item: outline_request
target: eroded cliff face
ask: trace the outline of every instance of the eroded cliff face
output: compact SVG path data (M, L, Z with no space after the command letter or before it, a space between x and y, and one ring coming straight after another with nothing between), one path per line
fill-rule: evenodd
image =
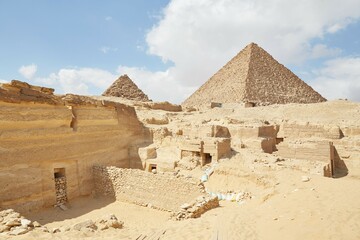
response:
M0 208L13 208L23 211L29 211L56 204L55 178L66 176L66 193L69 200L79 196L91 194L93 187L91 167L97 164L127 167L136 164L137 158L133 151L137 152L135 147L147 139L146 130L138 120L134 108L123 104L106 101L99 101L86 97L73 95L59 96L53 95L53 90L29 85L18 81L14 81L10 84L4 84L0 86Z

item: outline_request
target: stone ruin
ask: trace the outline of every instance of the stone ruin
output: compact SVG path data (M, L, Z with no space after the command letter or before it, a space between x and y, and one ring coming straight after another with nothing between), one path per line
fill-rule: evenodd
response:
M29 212L53 206L63 206L80 196L105 195L117 200L170 212L174 219L180 220L193 217L199 217L202 213L219 205L219 200L241 193L224 194L211 192L203 184L213 174L220 174L227 171L226 166L216 167L241 151L260 152L272 157L277 164L285 159L308 162L310 172L329 177L360 176L359 158L360 134L360 125L343 126L338 122L331 124L300 122L283 119L268 121L248 120L256 109L247 107L267 104L296 102L305 103L326 101L322 97L276 61L256 44L250 44L187 100L182 107L168 103L153 103L125 76L120 77L105 93L116 98L78 96L72 94L55 95L53 89L31 85L17 80L0 86L0 209L14 209L20 212ZM80 227L101 229L102 223L109 227L116 219L110 217L105 221L83 223ZM203 170L205 178L199 179L180 174L180 170L192 170L199 167ZM18 219L13 227L3 220L0 229L9 232L17 230L22 218L9 210ZM204 112L194 110L212 104L210 120ZM242 115L237 118L230 115L239 110ZM121 98L133 99L137 101L124 103ZM269 77L269 70L276 76L279 81ZM234 92L230 82L239 85ZM118 86L127 86L132 90L126 95L126 87ZM190 116L198 115L199 121ZM254 94L258 90L262 94ZM265 112L266 107L260 109Z

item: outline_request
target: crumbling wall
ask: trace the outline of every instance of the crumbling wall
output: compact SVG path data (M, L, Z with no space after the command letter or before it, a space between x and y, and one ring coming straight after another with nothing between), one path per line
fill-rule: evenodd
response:
M314 161L320 161L324 162L329 163L330 159L330 148L329 141L313 141L297 140L289 141L280 143L277 147L278 151L277 154L283 157L287 158L302 159Z
M111 196L120 201L124 201L137 204L142 206L146 206L168 211L177 211L182 204L192 201L198 197L204 195L204 187L198 179L190 179L176 176L172 173L162 174L155 174L135 169L126 169L111 167L95 166L93 169L95 184L95 190L97 194Z
M275 150L276 140L278 130L278 126L271 125L259 126L251 126L235 124L230 124L228 127L230 133L232 137L231 146L234 150L239 150L243 147L256 149L260 149L267 153L271 153Z
M67 198L70 200L78 196L90 194L93 188L92 173L91 169L94 164L109 164L121 167L128 167L131 161L129 157L131 147L144 139L144 129L138 120L133 108L122 104L103 101L96 101L90 98L73 95L59 96L53 95L52 91L15 81L10 84L6 84L4 88L0 87L0 208L14 208L20 211L28 211L56 204L56 198L54 172L54 168L64 168L66 173L67 191ZM35 96L24 95L30 93Z
M229 130L224 126L216 125L212 125L208 124L210 125L200 125L202 126L193 125L186 127L182 129L182 135L192 138L217 137L226 138L232 137L231 136Z
M322 125L318 125L306 123L300 124L302 123L284 123L280 128L281 131L279 135L282 135L287 138L308 138L313 137L331 139L340 139L342 134L339 127L337 126Z

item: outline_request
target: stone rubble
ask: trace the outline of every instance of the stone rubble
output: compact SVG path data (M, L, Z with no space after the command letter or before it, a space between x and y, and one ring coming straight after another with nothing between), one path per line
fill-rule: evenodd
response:
M32 221L25 218L18 213L11 209L0 211L0 239L2 239L1 236L12 236L21 235L29 232L35 229L39 231L55 234L58 233L72 231L90 231L92 232L97 231L101 231L112 228L115 229L120 229L124 226L124 222L119 220L114 214L105 215L95 221L91 220L86 220L82 222L75 224L71 226L64 226L53 228L49 230L46 226L41 226L41 224L36 221L32 222Z
M242 203L246 200L253 198L252 194L248 192L238 192L238 193L231 191L225 192L214 192L207 190L206 192L213 197L215 197L215 196L220 200L224 200L234 202Z
M215 196L200 196L194 201L190 203L184 203L184 204L180 206L180 210L171 214L171 218L177 220L182 220L190 218L196 218L200 217L203 213L211 209L215 208L219 206L219 199Z
M62 206L67 202L66 183L66 177L65 176L61 177L55 178L55 182L56 198L56 205L58 206Z
M63 227L59 228L59 232L74 230L79 231L83 231L86 229L91 231L104 230L111 228L117 229L121 229L123 227L124 223L123 221L119 221L115 215L113 214L103 216L95 221L91 220L86 220L82 222L76 224L71 227L72 228L66 227L68 228Z
M37 222L33 222L20 215L17 211L16 213L13 209L8 209L0 211L0 236L3 235L21 235L33 230L35 228L39 228L42 226Z

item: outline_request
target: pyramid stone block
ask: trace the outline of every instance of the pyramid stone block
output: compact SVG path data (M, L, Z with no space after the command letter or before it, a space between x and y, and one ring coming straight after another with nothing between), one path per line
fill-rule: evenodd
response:
M145 101L151 101L146 94L144 94L142 90L138 88L138 87L126 74L121 76L101 95L106 96L110 96L119 97L131 100L147 102Z
M206 106L210 106L210 102L227 103L245 103L250 102L256 105L284 104L289 103L313 103L327 101L323 97L283 65L279 63L269 54L255 43L251 43L241 51L186 100L182 104L183 108L191 106L201 108Z

